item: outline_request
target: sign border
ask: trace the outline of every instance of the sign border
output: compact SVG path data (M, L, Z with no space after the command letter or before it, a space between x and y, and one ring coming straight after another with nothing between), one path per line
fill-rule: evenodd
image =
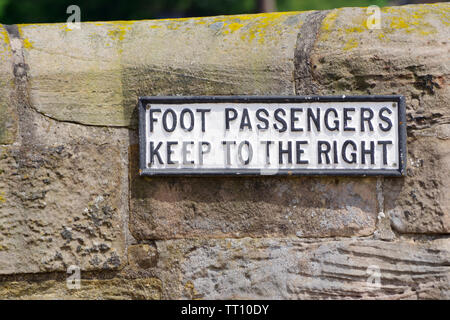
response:
M175 175L194 176L208 175L209 176L228 176L239 175L248 176L285 175L310 176L404 176L406 169L406 108L404 95L372 95L350 96L342 95L340 96L142 96L138 98L139 132L139 174L142 176L171 176ZM174 169L150 169L145 166L145 107L146 103L165 104L215 103L288 103L311 102L373 102L371 101L381 102L385 101L392 102L396 102L398 106L398 123L399 169L339 169L335 170L331 169L278 169L275 174L266 173L260 169L198 169L194 168Z

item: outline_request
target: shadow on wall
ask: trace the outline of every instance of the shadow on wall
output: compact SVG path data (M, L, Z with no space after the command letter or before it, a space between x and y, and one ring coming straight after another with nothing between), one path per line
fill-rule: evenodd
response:
M278 176L238 177L142 177L138 176L138 144L130 146L130 225L134 236L139 239L201 238L284 236L317 237L369 235L375 231L378 208L377 191L377 178L323 177L285 177Z

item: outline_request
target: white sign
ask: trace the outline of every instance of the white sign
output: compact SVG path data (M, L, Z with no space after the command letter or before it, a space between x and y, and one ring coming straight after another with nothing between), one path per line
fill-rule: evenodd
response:
M273 174L396 175L403 175L405 159L405 127L403 98L398 96L370 96L366 97L182 97L146 97L140 99L140 162L141 174L156 175L182 174L186 175L199 174L256 174L269 175Z

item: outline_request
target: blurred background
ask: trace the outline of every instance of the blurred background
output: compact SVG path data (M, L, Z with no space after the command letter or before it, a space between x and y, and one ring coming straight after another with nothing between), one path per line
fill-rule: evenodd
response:
M381 6L419 3L442 2L440 1L400 0L77 0L0 0L0 23L7 24L57 22L65 22L70 14L65 13L68 6L74 4L81 8L81 21L133 20L167 18L211 16L218 15L256 13L261 12L319 10L353 6L363 6L376 5Z

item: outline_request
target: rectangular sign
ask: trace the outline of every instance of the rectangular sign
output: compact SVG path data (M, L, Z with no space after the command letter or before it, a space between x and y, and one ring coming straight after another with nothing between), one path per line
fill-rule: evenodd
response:
M207 96L203 97L140 97L139 102L140 169L141 175L312 175L380 175L399 176L404 174L406 159L406 127L404 98L400 96L312 96L308 97L292 96L276 97L236 96Z

